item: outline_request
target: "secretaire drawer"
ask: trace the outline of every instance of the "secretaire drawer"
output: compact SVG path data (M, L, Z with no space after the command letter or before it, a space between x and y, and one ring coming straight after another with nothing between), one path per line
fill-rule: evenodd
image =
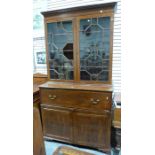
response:
M100 92L94 91L89 91L71 90L53 89L46 89L42 88L40 91L41 95L41 103L44 104L59 106L71 107L78 108L84 108L93 109L93 110L97 109L101 110L102 109L109 110L111 109L111 105L112 99L111 93Z

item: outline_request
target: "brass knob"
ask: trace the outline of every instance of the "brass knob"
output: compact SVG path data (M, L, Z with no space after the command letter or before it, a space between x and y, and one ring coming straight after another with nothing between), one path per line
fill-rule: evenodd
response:
M56 97L56 95L49 95L49 99L54 100Z
M106 97L106 100L109 100L109 97Z

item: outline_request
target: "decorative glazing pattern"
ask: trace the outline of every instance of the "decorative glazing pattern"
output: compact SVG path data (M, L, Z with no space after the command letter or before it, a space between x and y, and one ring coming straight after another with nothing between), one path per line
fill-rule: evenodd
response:
M53 79L58 79L73 80L73 39L72 25L72 21L65 21L61 22L47 23L48 41L48 51L49 57L48 55L49 60L50 78Z
M81 19L80 22L80 70L80 79L83 80L87 80L104 81L108 81L109 71L109 64L110 44L110 17L100 17L98 18Z

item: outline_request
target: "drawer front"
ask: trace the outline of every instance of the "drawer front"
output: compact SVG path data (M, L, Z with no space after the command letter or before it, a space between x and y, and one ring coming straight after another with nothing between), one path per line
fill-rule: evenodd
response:
M99 92L89 91L71 90L52 89L41 89L41 103L44 104L59 106L69 107L80 108L96 110L110 110L111 108L112 99L112 95L111 93Z

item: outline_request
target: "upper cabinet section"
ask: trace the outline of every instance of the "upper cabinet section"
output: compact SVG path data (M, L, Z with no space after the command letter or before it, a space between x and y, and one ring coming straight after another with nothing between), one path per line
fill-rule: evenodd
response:
M112 78L112 51L113 43L112 45L113 35L113 12L115 3L111 3L111 4L92 6L81 7L68 9L45 12L43 12L45 24L46 44L47 64L48 72L48 76L49 80L66 81L82 82L89 83L104 83L111 84Z

